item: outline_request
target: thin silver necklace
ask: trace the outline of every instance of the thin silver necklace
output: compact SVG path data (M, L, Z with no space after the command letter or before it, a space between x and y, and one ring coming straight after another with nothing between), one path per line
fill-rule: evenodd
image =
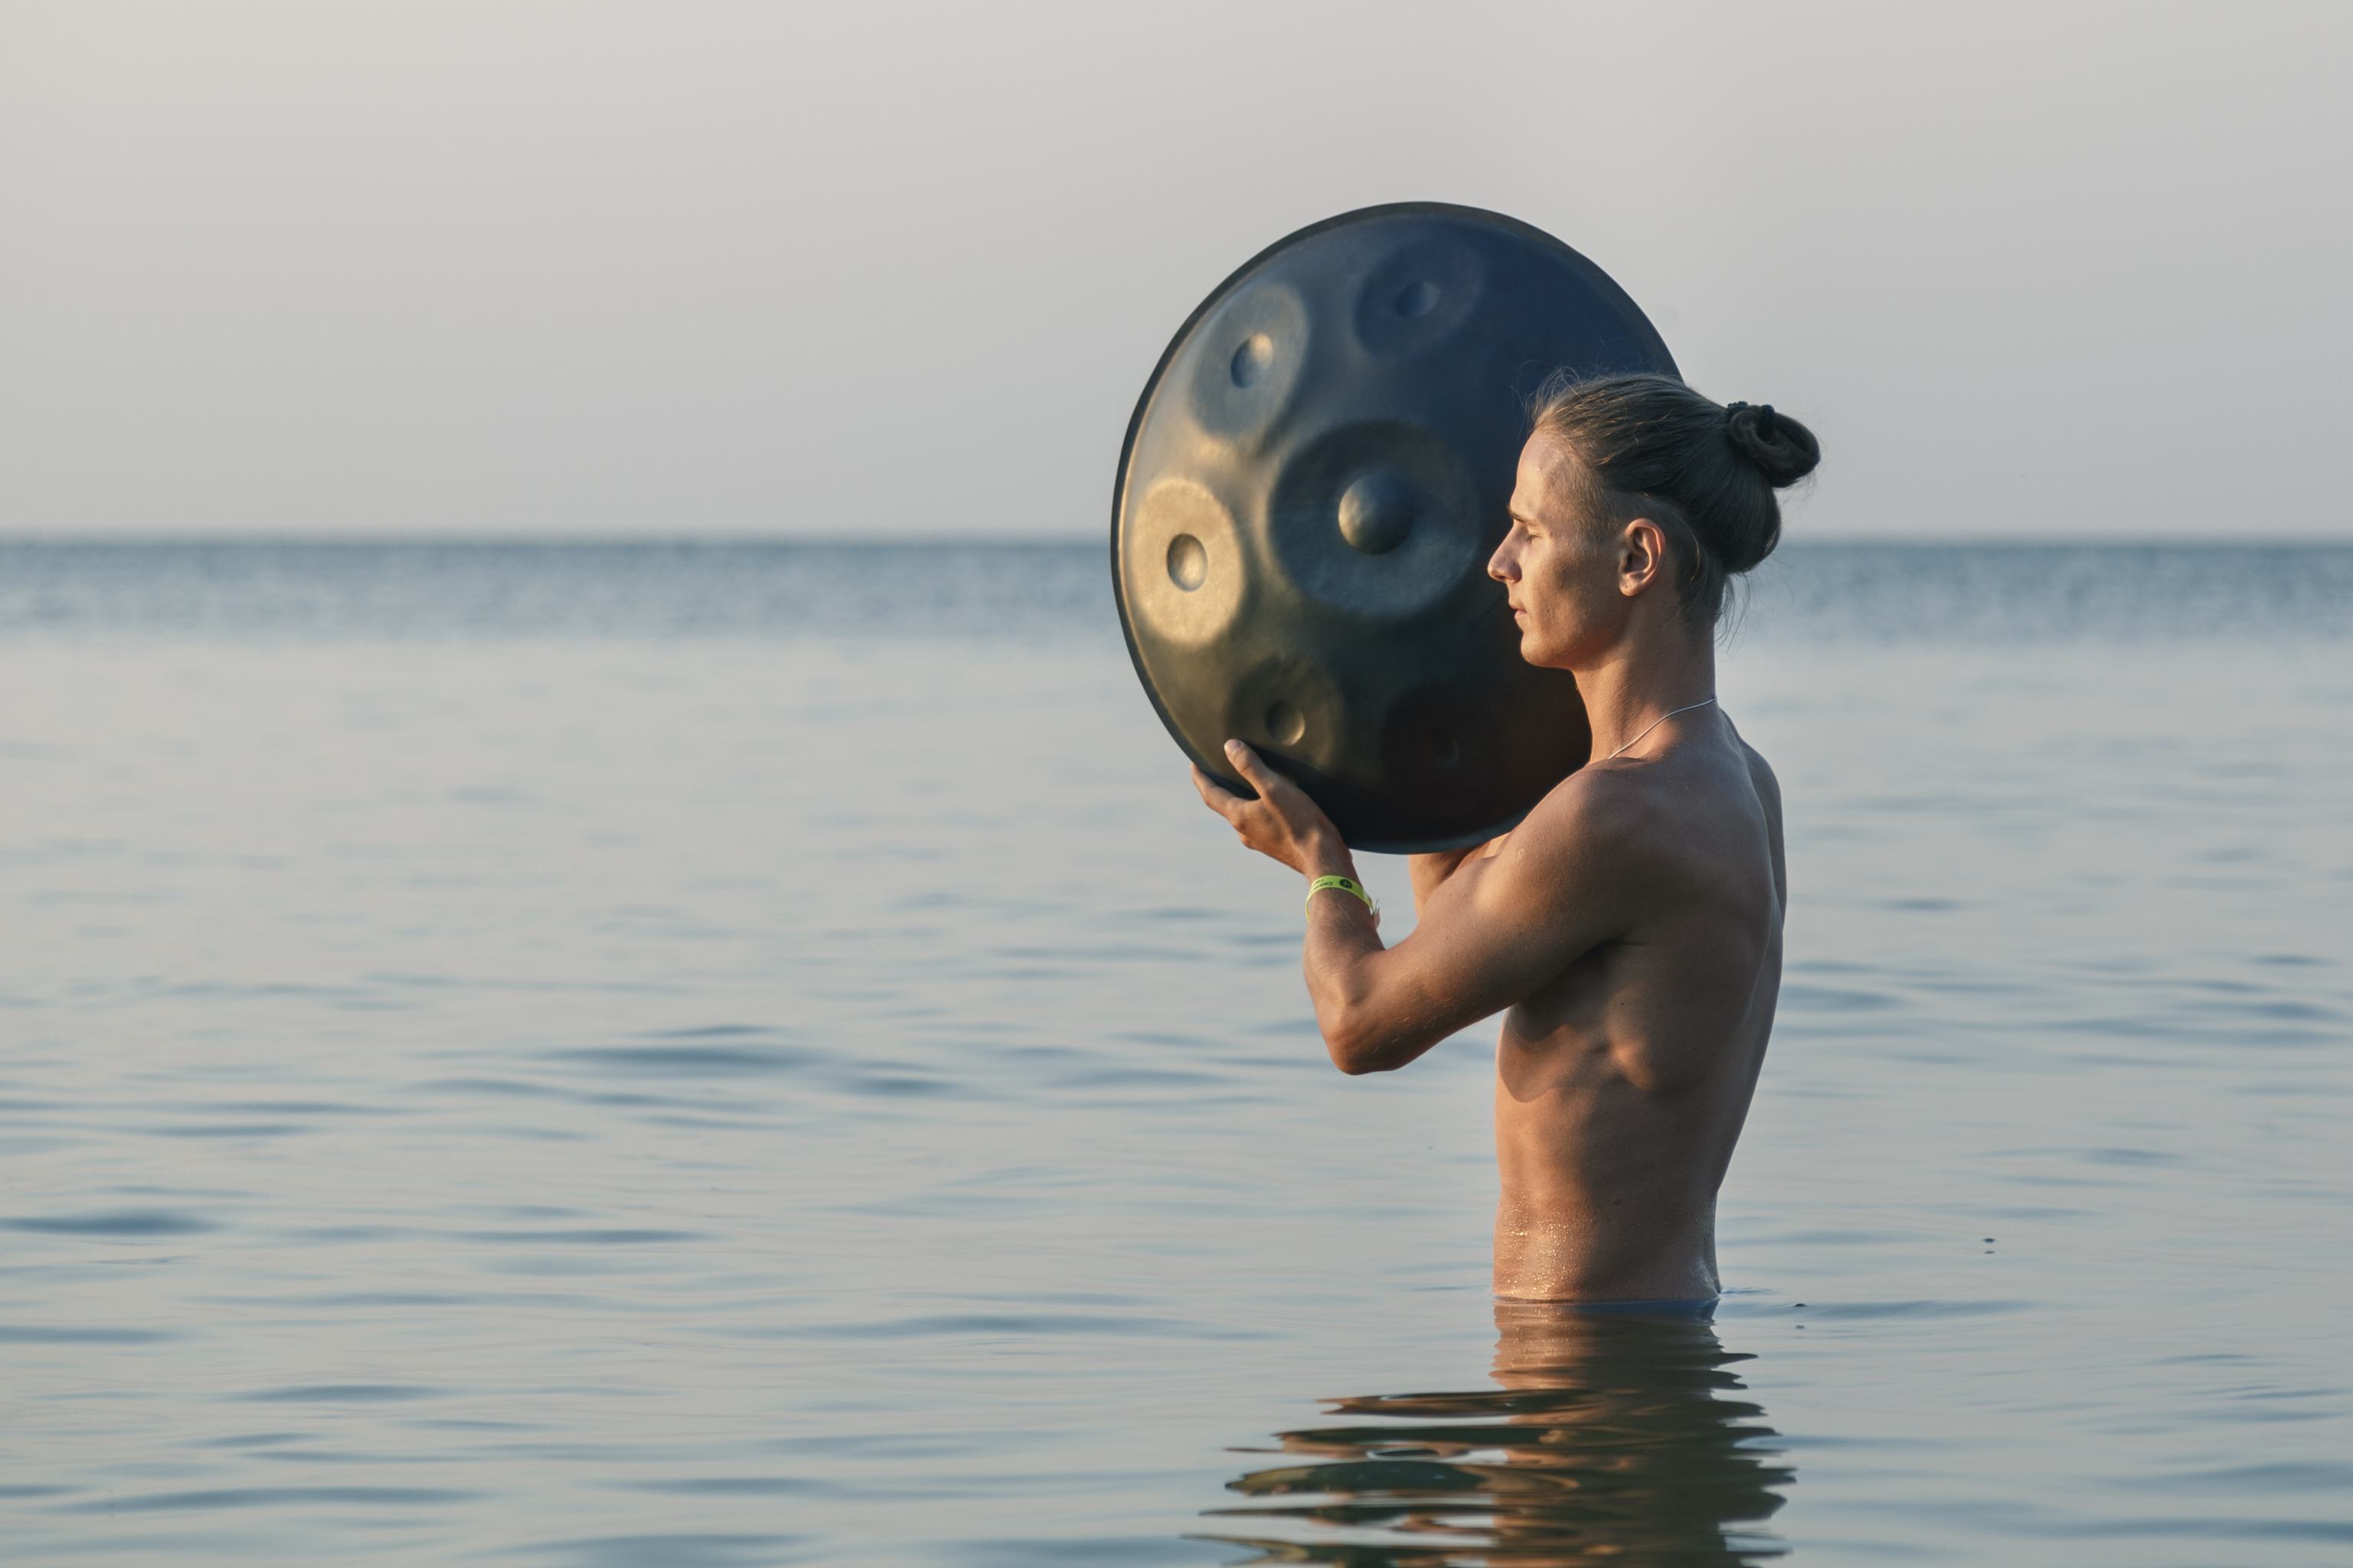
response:
M1604 760L1613 760L1638 742L1660 724L1673 717L1715 702L1717 699L1713 693L1709 698L1698 702L1676 709L1662 715L1636 735L1612 752Z

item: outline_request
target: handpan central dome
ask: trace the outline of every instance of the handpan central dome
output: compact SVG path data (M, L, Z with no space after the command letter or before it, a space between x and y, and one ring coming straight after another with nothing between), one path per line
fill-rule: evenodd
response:
M1639 308L1594 264L1542 231L1494 213L1433 203L1361 209L1301 230L1258 255L1212 292L1180 329L1146 385L1129 428L1114 493L1112 540L1114 587L1133 662L1164 721L1185 752L1229 787L1248 795L1221 752L1227 738L1240 737L1309 791L1354 847L1401 853L1472 844L1507 829L1588 755L1590 734L1572 679L1524 663L1502 590L1483 571L1504 531L1529 395L1554 371L1676 373L1667 349Z

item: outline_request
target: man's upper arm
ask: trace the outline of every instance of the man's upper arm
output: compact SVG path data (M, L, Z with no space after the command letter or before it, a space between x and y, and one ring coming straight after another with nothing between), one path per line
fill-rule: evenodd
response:
M1632 872L1639 844L1641 803L1619 779L1578 775L1556 790L1513 833L1500 854L1467 863L1433 891L1418 929L1399 944L1370 957L1357 1034L1372 1042L1384 1065L1402 1065L1458 1029L1512 1006L1559 974L1576 958L1628 930L1640 879Z

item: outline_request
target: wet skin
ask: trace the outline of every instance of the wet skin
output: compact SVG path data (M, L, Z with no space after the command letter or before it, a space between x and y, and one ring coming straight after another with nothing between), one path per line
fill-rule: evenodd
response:
M1715 693L1713 638L1687 622L1675 598L1673 546L1658 521L1596 511L1571 452L1540 433L1522 454L1509 532L1488 567L1505 588L1529 662L1575 672L1593 726L1595 760L1557 784L1511 834L1475 849L1410 858L1418 929L1394 947L1384 947L1369 910L1345 892L1320 893L1310 904L1303 971L1332 1060L1349 1074L1399 1068L1461 1028L1502 1013L1494 1117L1501 1190L1495 1234L1494 1289L1501 1297L1571 1300L1694 1299L1716 1293L1714 1205L1761 1068L1778 989L1786 883L1778 792L1770 769L1714 704L1668 716ZM1259 798L1237 797L1195 769L1196 787L1247 844L1308 877L1356 874L1348 850L1319 807L1238 742L1228 753Z

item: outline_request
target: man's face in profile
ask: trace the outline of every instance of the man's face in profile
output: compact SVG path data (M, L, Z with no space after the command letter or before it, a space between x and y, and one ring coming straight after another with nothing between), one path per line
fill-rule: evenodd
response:
M1572 666L1582 650L1606 640L1624 614L1626 602L1617 588L1612 553L1605 532L1588 514L1589 488L1573 454L1558 437L1539 430L1524 445L1510 505L1511 528L1489 562L1488 574L1504 584L1520 637L1522 657L1532 665L1558 668Z

